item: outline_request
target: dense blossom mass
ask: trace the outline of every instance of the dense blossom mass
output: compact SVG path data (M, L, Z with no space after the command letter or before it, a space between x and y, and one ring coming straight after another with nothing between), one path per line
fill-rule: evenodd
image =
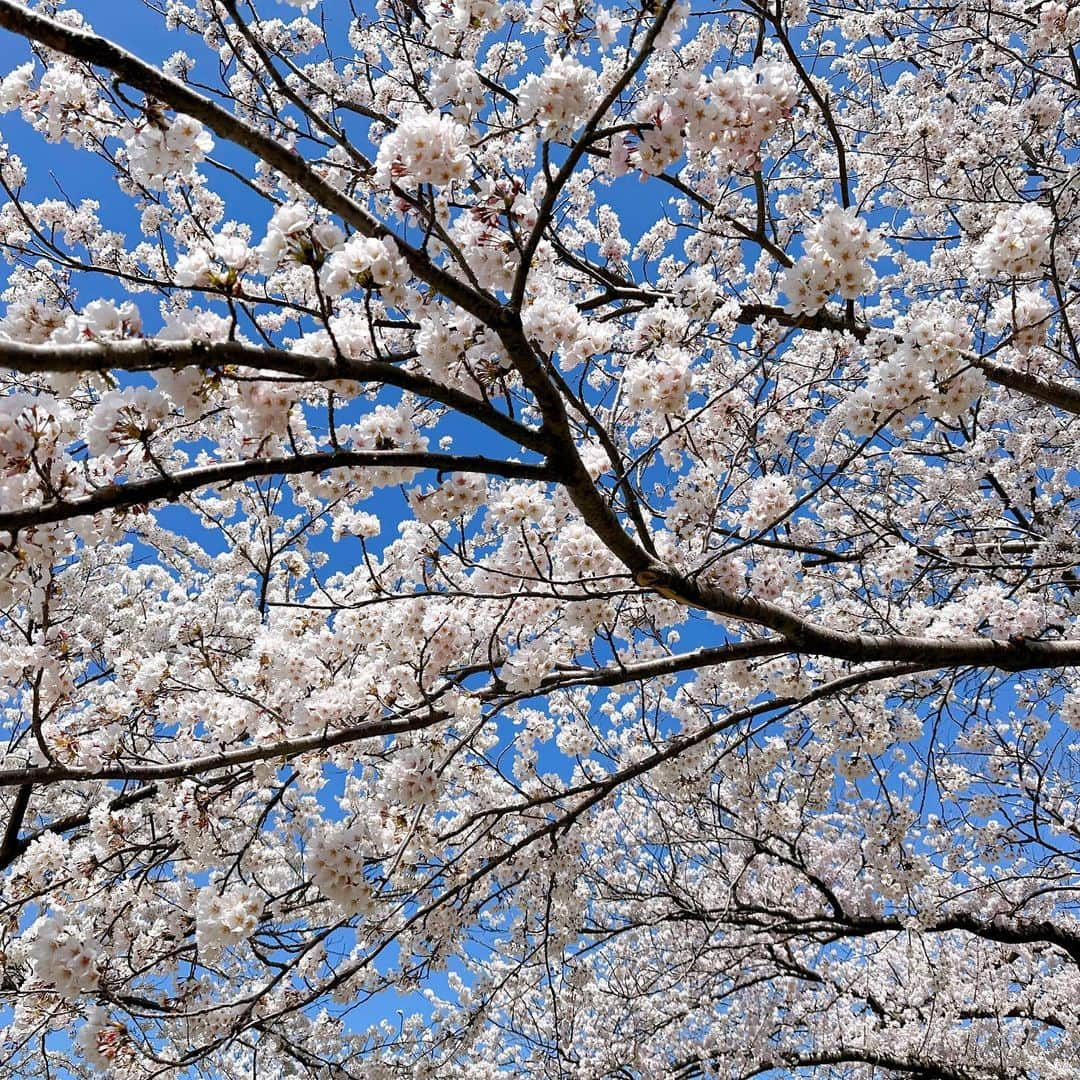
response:
M1080 1053L1080 485L1080 182L1080 8L1070 0L978 0L962 4L537 0L172 0L159 4L0 0L0 372L0 1078L189 1078L670 1080L814 1077L824 1080L1075 1080Z

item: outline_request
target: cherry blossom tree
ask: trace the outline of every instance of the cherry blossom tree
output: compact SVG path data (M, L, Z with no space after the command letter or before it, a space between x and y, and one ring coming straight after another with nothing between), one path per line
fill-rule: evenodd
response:
M0 243L8 260L0 321L0 661L5 687L0 772L0 1077L452 1078L891 1077L1074 1080L1080 1055L1080 683L1078 264L1080 253L1080 8L1070 0L985 0L956 4L732 0L728 3L445 0L179 0L111 5L0 0L3 51ZM160 20L154 56L124 49L124 8ZM87 170L50 188L40 164L51 153L80 156Z

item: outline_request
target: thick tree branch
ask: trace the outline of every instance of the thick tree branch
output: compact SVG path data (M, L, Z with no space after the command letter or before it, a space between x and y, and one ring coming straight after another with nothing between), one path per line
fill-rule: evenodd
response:
M825 1066L863 1064L920 1080L1018 1080L1020 1075L944 1062L930 1055L921 1060L917 1057L854 1048L832 1051L807 1051L778 1054L762 1062L750 1071L738 1075L740 1080L745 1080L781 1070L815 1068ZM696 1070L677 1073L679 1080L688 1080L705 1074L701 1067L708 1062L704 1059L696 1065Z
M386 450L382 451L337 451L297 455L292 457L256 459L198 467L167 475L110 486L88 495L0 513L0 530L14 533L23 528L54 523L105 511L141 506L160 500L175 501L185 494L212 485L226 485L262 476L313 474L340 468L398 468L434 469L441 473L470 472L515 479L552 480L557 476L550 466L501 461L476 455L442 455L423 452Z
M195 367L216 371L230 364L315 381L347 381L383 383L435 401L476 420L505 437L538 452L545 453L552 444L541 432L519 423L482 400L417 372L409 371L387 361L327 358L235 342L169 341L144 339L64 345L29 345L0 339L0 366L26 374L55 372L98 373L109 371L147 372Z
M901 635L875 635L849 632L822 627L778 605L748 596L739 596L711 586L700 584L663 567L654 567L634 575L638 584L677 602L769 628L784 636L794 652L828 656L857 663L880 661L955 666L993 667L1013 671L1045 669L1080 665L1080 641L1054 640L971 638L962 640Z
M0 844L0 871L5 868L24 850L25 844L20 840L19 835L29 804L32 791L32 784L22 784L16 789L9 817Z
M447 719L446 713L432 712L428 715L375 721L333 731L260 745L162 764L106 766L92 769L59 764L0 770L0 787L22 784L48 784L60 781L137 781L145 783L196 776L261 761L284 760L315 750L324 750L365 739L421 730Z
M1021 393L1075 415L1080 415L1080 389L1044 379L983 357L969 355L970 362L984 374L989 381Z

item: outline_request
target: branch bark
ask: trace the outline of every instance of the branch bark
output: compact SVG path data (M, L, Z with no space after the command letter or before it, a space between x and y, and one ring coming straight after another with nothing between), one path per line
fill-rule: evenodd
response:
M64 345L31 345L0 339L0 365L25 374L60 372L74 373L115 371L146 372L194 367L211 370L233 365L314 381L348 381L382 383L434 400L476 420L502 436L543 454L551 448L551 441L541 432L518 422L480 399L417 372L409 371L387 361L328 358L236 342L168 341L144 339Z
M542 481L556 479L551 466L501 461L477 455L443 455L424 452L389 451L338 451L297 455L292 457L256 459L193 468L174 474L130 482L104 488L89 495L69 500L58 500L38 506L0 513L0 530L14 533L23 528L61 522L107 510L125 509L161 500L175 501L185 494L210 485L226 485L262 476L309 474L344 468L405 468L434 469L440 472L470 472L510 478Z

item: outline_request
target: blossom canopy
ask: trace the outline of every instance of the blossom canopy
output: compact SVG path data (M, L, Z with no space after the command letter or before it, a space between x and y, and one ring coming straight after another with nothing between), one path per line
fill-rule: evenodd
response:
M170 0L166 5L0 0L0 245L6 260L0 300L0 913L0 1080L66 1077L647 1080L772 1077L1075 1080L1080 1051L1080 459L1080 275L1080 10L1074 3L862 4L425 0Z

